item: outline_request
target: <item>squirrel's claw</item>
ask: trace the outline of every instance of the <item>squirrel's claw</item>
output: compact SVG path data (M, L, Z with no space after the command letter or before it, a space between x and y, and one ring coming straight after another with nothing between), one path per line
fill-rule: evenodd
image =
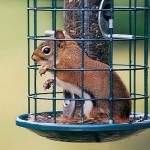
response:
M40 76L43 76L41 75L46 73L46 70L44 69L40 69L39 72Z

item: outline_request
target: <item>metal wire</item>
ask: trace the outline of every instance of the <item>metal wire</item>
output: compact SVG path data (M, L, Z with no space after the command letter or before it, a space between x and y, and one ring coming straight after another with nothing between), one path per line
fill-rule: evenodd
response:
M84 97L84 58L85 60L84 55L84 41L82 41L82 77L81 75L82 81L82 86L81 84L82 90L82 99L86 99ZM85 31L84 27L85 21L84 17L85 13L84 8L86 2L86 0L84 4L84 0L82 2L82 32L81 32L83 40L85 38L84 33L85 35ZM84 123L84 101L82 101L82 116L81 114L82 118L82 123Z
M55 39L54 41L54 78L53 93L53 109L54 119L54 123L56 123L56 69L55 71L56 67L56 58L57 50L56 46L57 48L56 41ZM56 6L56 0L52 0L52 6L54 10L52 12L52 28L54 31L56 31L56 8L55 10ZM54 33L54 37L56 40L56 32L55 32Z
M34 74L34 118L36 121L37 109L37 101L36 96L37 98L36 94L37 96L37 75L36 68L36 64L33 65L35 65ZM34 17L34 31L33 35L34 33L34 38L38 37L37 36L37 13L36 9L35 9L34 9L33 13ZM34 8L38 7L37 6L37 0L34 0L33 4L34 6ZM34 40L34 49L36 49L37 45L37 40Z
M144 17L145 15L144 20L144 36L146 37L144 41L144 63L145 67L144 72L144 93L145 97L144 110L144 115L145 119L148 119L148 37L147 39L148 35L148 9L145 9L144 12ZM149 4L149 1L147 0L145 0L144 6L146 7L144 8L148 8Z
M30 89L31 91L30 86L30 82L31 84L30 80L31 76L30 78L30 64L31 66L30 61L30 39L28 39L28 113L29 115L31 110L30 109L30 97L29 99L30 93ZM27 24L28 28L27 33L28 38L30 35L30 17L29 13L30 15L29 10L27 10ZM29 7L30 3L29 2L31 1L27 0L27 7Z
M136 35L137 28L136 24L137 22L137 16L136 18L137 14L136 16L137 13L134 9L134 15L133 19L134 21L134 32L133 30L134 33L132 34ZM136 92L136 70L134 70L133 81L134 93L137 93ZM134 49L134 53L133 51L134 55L134 61L133 59L134 64L134 68L135 68L136 62L136 40L134 40L134 45L133 43ZM136 118L136 95L134 94L134 108L133 113L134 111L134 118ZM134 0L134 8L136 8L137 4L137 2L138 1Z

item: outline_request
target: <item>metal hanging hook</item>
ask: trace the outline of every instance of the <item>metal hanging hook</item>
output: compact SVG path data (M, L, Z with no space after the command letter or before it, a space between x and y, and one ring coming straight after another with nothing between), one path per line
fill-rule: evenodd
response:
M100 4L99 11L100 9L98 18L99 26L100 30L104 38L110 38L110 36L109 29L112 28L113 28L113 19L110 19L111 13L111 11L109 10L111 6L111 0L102 0ZM133 39L134 37L133 35L121 34L113 34L112 37L115 38L129 39Z

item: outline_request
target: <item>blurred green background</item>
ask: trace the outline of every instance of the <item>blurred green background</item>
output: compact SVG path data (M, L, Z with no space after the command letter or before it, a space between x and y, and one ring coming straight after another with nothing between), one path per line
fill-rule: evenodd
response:
M4 150L55 150L95 150L103 149L104 150L149 150L150 148L150 130L146 130L146 131L138 135L124 140L114 142L85 144L77 143L68 143L52 141L45 138L39 136L25 129L16 126L15 121L16 117L27 112L27 42L26 38L27 34L27 27L26 4L26 0L1 0L0 3L0 55L0 62L1 66L0 73L0 87L1 85L0 94L1 105L0 112L0 149ZM114 54L114 61L118 62L126 62L128 57L126 53L126 46L116 42ZM46 13L42 13L38 21L38 29L40 33L44 33L45 29L49 29L51 24L48 20L49 15ZM115 22L116 26L115 32L122 33L126 33L127 29L126 22L129 20L119 21L123 18L122 13L121 18L117 13L115 17L118 17L117 21ZM143 58L142 43L137 43L137 62L143 64ZM143 75L139 73L138 76L138 85L137 90L143 92ZM140 14L138 20L138 33L142 33L143 31L142 23L143 19L143 14ZM63 27L63 21L61 12L58 16L58 27ZM45 5L50 2L47 0L40 0L41 5ZM127 81L128 76L125 76L123 72L119 74ZM120 0L115 0L116 5ZM140 0L139 5L144 1ZM62 4L63 2L58 0L58 2ZM127 2L122 2L122 6L124 4Z

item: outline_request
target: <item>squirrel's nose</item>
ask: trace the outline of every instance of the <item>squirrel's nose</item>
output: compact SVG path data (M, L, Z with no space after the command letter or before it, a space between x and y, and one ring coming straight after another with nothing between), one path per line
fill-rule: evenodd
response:
M34 53L31 57L32 60L36 62L36 56L35 58Z

